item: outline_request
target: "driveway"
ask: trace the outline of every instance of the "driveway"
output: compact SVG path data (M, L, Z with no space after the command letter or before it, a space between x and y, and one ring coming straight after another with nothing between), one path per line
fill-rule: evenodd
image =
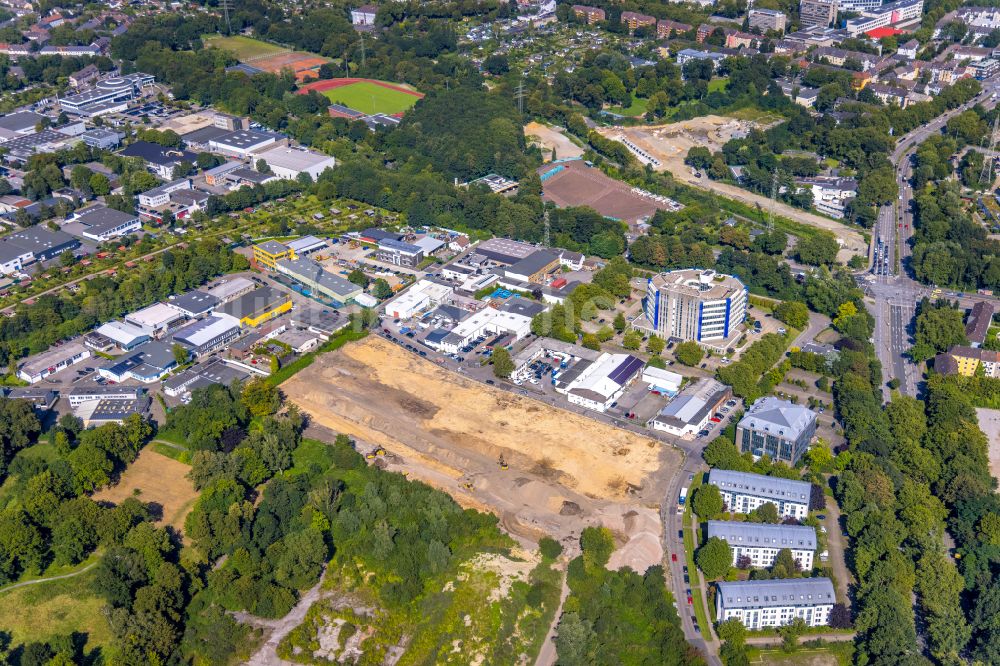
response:
M849 591L854 582L853 578L846 564L846 540L843 535L840 522L841 512L834 498L826 496L827 503L825 511L826 519L823 523L827 530L828 564L832 569L835 580L835 586L838 601L851 608L851 600Z

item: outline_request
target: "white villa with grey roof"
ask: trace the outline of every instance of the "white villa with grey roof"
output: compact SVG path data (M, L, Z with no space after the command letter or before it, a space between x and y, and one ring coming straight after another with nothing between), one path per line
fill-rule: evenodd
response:
M719 582L716 597L717 618L720 623L733 618L740 621L750 630L781 626L790 623L796 618L802 618L809 627L829 625L832 608L837 599L830 578L797 578L770 580Z
M732 470L712 469L709 474L708 483L718 488L728 510L735 513L747 514L767 503L775 504L779 516L803 520L808 516L811 491L811 484L807 482Z
M742 556L749 557L751 566L755 568L767 568L773 565L778 554L783 549L788 549L802 570L811 570L813 565L813 556L817 546L816 530L809 526L763 524L742 522L713 520L707 522L707 538L723 538L732 549L734 567Z

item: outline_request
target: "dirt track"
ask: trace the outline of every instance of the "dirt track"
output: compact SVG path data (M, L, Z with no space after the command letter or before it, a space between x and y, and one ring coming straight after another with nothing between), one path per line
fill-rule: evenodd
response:
M670 472L680 459L676 451L650 439L472 381L415 356L379 338L372 337L322 357L281 387L289 398L305 410L318 425L355 437L362 446L384 446L388 451L387 466L449 492L461 505L495 512L510 533L533 540L547 533L573 548L582 527L599 523L610 527L627 546L616 553L616 562L641 569L660 560L658 508ZM511 468L501 471L496 460L502 454Z
M543 161L550 162L552 149L556 148L556 159L564 159L582 157L584 151L563 133L551 127L535 122L530 122L524 126L525 136L537 142L543 150Z
M696 178L684 161L689 149L695 146L707 147L713 153L717 151L737 133L756 127L755 123L722 116L709 115L680 122L657 126L621 127L604 128L597 130L605 136L614 140L624 135L662 162L656 171L668 171L677 179L687 184L717 192L729 198L751 206L760 205L763 210L768 210L773 204L775 213L793 220L833 232L844 244L838 255L839 260L845 262L855 254L867 254L868 247L858 230L840 222L804 211L732 185L711 180L706 176Z

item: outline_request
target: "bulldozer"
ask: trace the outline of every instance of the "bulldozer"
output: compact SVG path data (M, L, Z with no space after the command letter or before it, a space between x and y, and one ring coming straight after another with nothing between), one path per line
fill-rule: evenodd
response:
M386 450L380 446L365 455L367 460L374 460L378 456L386 456Z

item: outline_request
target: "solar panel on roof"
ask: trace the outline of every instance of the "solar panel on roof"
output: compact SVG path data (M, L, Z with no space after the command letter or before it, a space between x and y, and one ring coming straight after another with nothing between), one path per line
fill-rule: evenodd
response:
M643 361L634 356L630 356L617 366L609 375L609 379L620 385L624 385L643 365Z

